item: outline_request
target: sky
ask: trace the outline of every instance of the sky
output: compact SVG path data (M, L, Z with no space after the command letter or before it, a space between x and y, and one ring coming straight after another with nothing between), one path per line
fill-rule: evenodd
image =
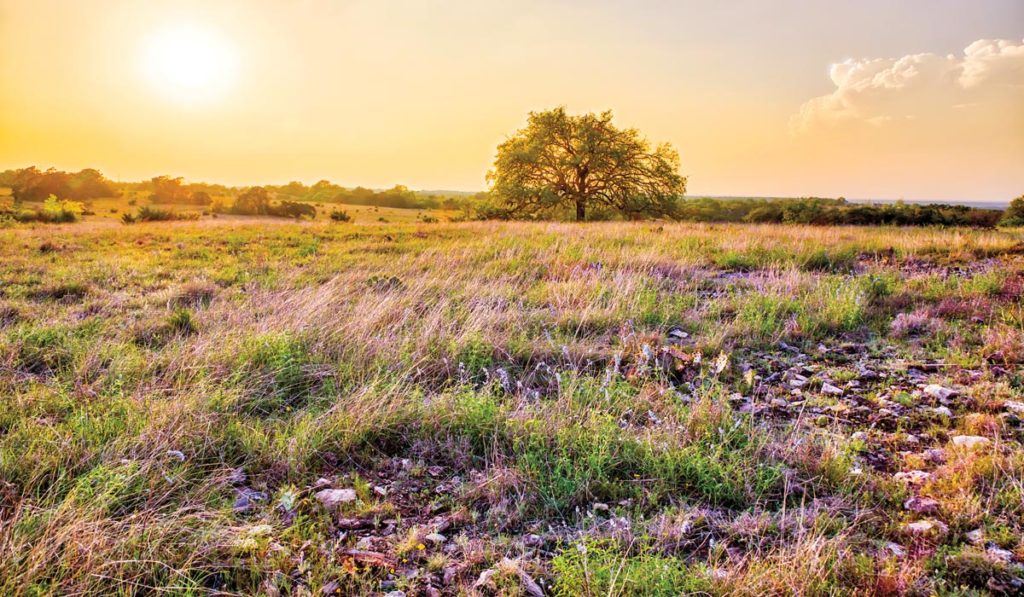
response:
M671 142L679 152L690 195L803 196L1005 201L1024 193L1024 3L1020 0L860 0L847 2L799 0L516 0L0 0L0 169L32 165L70 169L96 167L115 180L139 180L162 174L237 185L326 179L347 186L482 190L498 143L525 123L527 112L564 105L571 112L613 110L618 125L637 128L653 142Z

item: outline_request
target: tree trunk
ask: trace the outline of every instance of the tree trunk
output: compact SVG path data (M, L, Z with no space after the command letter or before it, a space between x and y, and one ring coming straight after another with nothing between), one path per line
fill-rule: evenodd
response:
M585 221L585 201L578 199L575 201L576 207L576 221Z

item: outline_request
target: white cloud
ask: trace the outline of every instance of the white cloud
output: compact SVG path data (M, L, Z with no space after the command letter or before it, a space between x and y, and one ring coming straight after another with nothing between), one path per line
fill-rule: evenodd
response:
M793 133L803 133L822 128L861 124L873 127L884 127L899 122L912 122L916 126L930 126L949 119L964 118L970 113L981 113L992 119L1006 119L1014 109L1024 112L1024 41L982 39L971 43L960 56L925 53L893 58L849 60L831 66L830 77L836 88L832 93L808 100L790 120Z

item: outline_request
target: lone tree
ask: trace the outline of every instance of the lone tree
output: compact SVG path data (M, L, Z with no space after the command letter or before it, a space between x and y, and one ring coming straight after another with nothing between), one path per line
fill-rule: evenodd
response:
M575 116L567 114L563 107L554 110L530 113L527 126L517 132L498 147L494 168L487 176L492 191L512 216L532 216L574 207L577 221L585 221L589 207L602 207L618 210L627 218L673 216L680 197L685 193L686 178L679 175L679 154L667 142L654 148L634 129L620 129L612 125L612 112Z

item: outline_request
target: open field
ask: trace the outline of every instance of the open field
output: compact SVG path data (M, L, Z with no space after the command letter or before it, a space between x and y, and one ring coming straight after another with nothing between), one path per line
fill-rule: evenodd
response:
M496 223L372 225L219 219L125 226L109 221L0 230L0 594L286 594L528 595L1019 594L1024 590L1024 233L1017 231L732 225ZM346 208L364 223L376 218L363 208Z

